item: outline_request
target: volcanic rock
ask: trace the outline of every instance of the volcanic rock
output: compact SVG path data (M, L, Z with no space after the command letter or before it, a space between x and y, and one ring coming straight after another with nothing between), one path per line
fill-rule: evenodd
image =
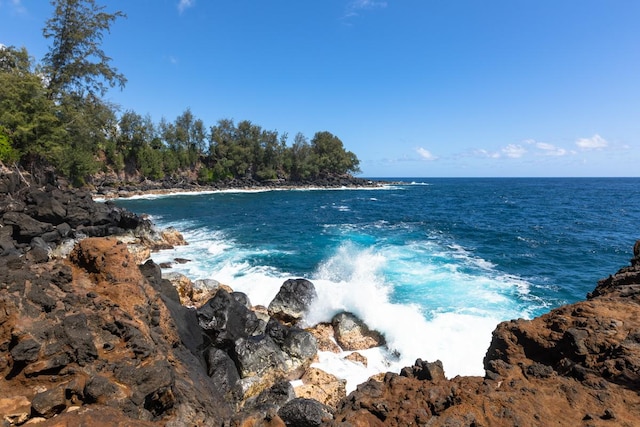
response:
M295 323L304 317L314 299L318 297L313 283L305 279L289 279L283 283L278 293L269 305L268 309L271 316L287 323Z
M370 330L365 323L352 313L347 312L343 312L334 316L332 323L335 334L335 338L338 344L344 350L363 350L384 345L386 340L379 332Z

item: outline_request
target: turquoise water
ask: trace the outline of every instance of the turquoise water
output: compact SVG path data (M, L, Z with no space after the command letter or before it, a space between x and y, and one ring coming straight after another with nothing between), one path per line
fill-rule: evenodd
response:
M598 281L628 264L634 241L640 237L640 179L551 179L499 179L409 179L382 189L298 190L255 192L225 192L120 200L116 203L138 213L148 213L160 227L173 226L183 233L191 245L153 255L159 263L179 256L193 261L173 268L193 278L213 278L249 294L254 304L268 304L282 282L290 277L307 277L317 284L320 298L309 322L327 320L338 310L349 309L386 334L392 348L401 354L399 364L416 358L443 360L447 374L482 374L482 358L490 341L490 335L497 322L517 317L532 318L562 304L583 299Z

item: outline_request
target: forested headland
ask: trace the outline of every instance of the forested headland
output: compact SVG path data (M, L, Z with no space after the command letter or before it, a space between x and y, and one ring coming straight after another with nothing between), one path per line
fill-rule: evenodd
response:
M126 17L122 11L109 12L94 0L53 0L54 12L43 28L43 36L50 41L48 53L39 61L32 57L26 47L0 45L0 163L6 166L15 165L33 173L48 169L68 178L75 186L84 185L101 172L115 174L123 180L152 180L189 175L202 184L222 183L237 179L260 181L284 180L290 182L307 182L359 172L359 161L355 154L346 150L338 137L327 131L316 132L310 139L299 132L291 141L288 134L266 129L248 120L219 119L215 124L208 124L194 115L188 107L174 120L163 118L156 122L148 115L107 102L105 96L109 90L124 90L127 78L111 65L111 58L101 49L101 43L114 21Z

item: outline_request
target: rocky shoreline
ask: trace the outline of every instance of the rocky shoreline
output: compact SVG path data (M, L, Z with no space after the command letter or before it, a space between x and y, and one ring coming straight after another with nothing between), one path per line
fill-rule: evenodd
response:
M339 313L331 323L303 329L299 325L316 294L312 283L304 279L288 279L268 307L253 306L245 295L215 281L193 282L181 275L163 275L160 267L148 259L150 251L185 243L177 231L157 232L151 223L110 203L95 203L90 192L61 187L54 181L40 184L5 170L0 173L0 332L0 425L6 426L38 423L44 426L108 425L297 426L427 425L432 426L632 426L640 424L640 245L636 244L631 265L600 281L584 302L563 306L535 319L506 321L497 326L484 361L486 376L446 378L440 361L419 361L399 372L376 376L346 396L344 382L312 366L318 351L355 350L350 357L356 363L367 363L357 350L384 345L384 337L348 313ZM122 189L98 194L130 194L136 190Z
M105 180L96 180L92 192L96 198L103 199L125 198L134 196L154 194L164 194L198 192L209 192L231 190L255 190L313 189L318 188L326 189L337 188L376 188L393 183L389 181L374 180L359 178L348 175L343 176L330 176L323 179L301 182L290 182L282 179L263 181L259 181L251 179L235 179L208 185L200 184L193 180L168 178L158 181L143 180L138 182L124 182L113 179Z

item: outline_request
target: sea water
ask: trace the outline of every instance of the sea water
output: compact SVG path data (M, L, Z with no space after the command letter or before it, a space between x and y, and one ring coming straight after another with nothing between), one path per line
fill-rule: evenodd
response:
M190 245L156 253L151 257L158 263L180 258L191 260L185 264L174 263L172 269L194 279L214 279L248 295L254 305L268 305L286 279L304 276L315 284L319 296L306 319L307 325L329 321L339 311L351 311L385 336L388 346L361 352L368 360L367 367L344 359L345 354L320 353L319 367L348 380L348 392L371 375L412 365L417 358L429 361L442 360L446 375L484 375L483 360L496 325L503 320L535 317L555 307L580 300L595 287L596 282L628 264L634 242L640 237L640 178L550 178L442 179L401 179L380 188L255 191L227 191L120 199L116 203L138 213L148 213L158 227L172 226L182 233Z

